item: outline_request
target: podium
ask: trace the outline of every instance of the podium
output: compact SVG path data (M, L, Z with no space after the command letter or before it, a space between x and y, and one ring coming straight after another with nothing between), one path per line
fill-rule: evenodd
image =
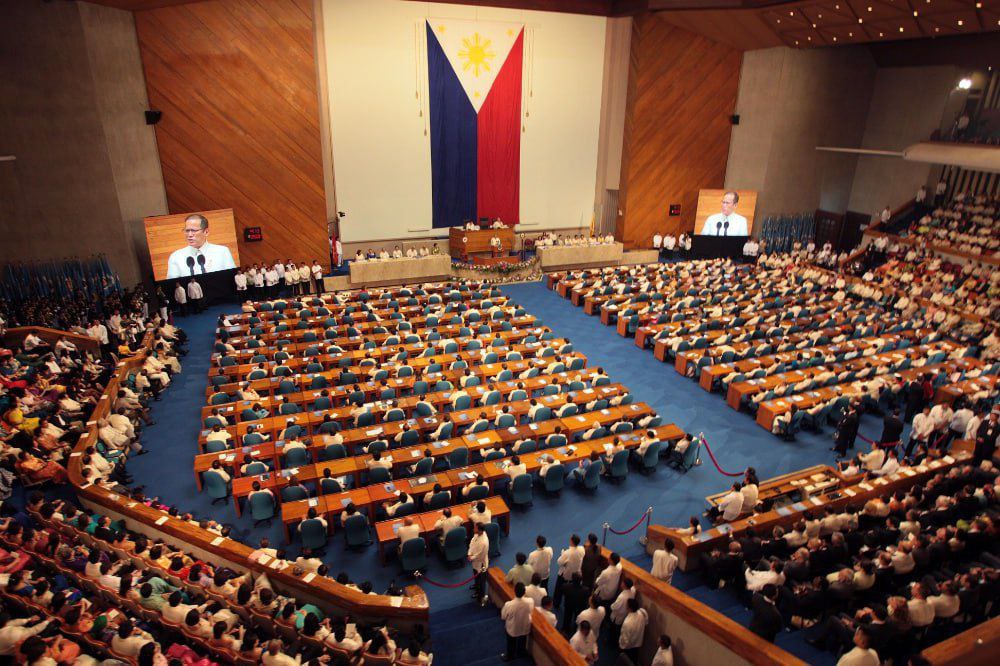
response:
M514 232L512 227L505 226L497 229L487 228L488 229L467 230L456 227L451 228L449 234L449 251L451 256L462 261L468 261L477 255L494 255L507 256L514 250ZM495 248L490 242L495 238L499 238L501 243L500 248Z

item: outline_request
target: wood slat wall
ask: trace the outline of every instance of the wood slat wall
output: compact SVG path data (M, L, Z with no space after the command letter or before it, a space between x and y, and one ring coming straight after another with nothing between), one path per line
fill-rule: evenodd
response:
M675 234L693 229L698 189L724 187L731 132L730 116L734 113L743 52L672 25L656 14L645 14L634 18L633 25L619 208L624 213L616 220L616 237L628 247L651 246L652 236L658 231ZM681 216L667 217L670 203L681 203Z
M240 254L243 265L276 258L298 260L318 258L324 265L329 262L314 45L315 37L312 0L216 0L136 12L136 25L151 107L164 112L156 133L170 213L233 207L240 238ZM263 242L242 243L242 228L262 226Z

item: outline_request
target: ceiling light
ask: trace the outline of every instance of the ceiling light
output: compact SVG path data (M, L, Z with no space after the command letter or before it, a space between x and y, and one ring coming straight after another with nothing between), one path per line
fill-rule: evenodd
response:
M957 25L960 27L964 25L964 21L960 19L957 21Z
M899 28L899 32L902 33L904 32L904 27L900 26Z
M849 32L848 35L849 37L853 37L853 32Z
M814 22L812 25L812 28L814 28L814 30L817 26Z
M835 9L839 10L841 5L837 4L835 5Z
M795 42L795 45L799 45L799 41L797 39Z
M920 14L917 13L919 12L915 10L913 12L913 16L916 17Z
M818 14L818 19L822 19L822 14Z
M935 32L939 32L940 29L937 27L935 27Z
M863 23L863 19L862 18L858 18L858 23L861 24Z
M885 35L881 32L879 32L879 37L883 37Z
M983 8L982 7L982 3L981 2L977 2L976 4L976 8L979 9Z
M872 7L870 6L868 6L867 9L868 12L872 12Z
M794 16L794 13L791 11L789 11L789 16Z
M958 84L958 88L962 90L969 90L972 86L972 82L971 78L965 77L960 80Z
M811 36L809 36L808 38L807 36L807 41L811 41Z
M779 25L781 23L781 19L777 19L776 21Z

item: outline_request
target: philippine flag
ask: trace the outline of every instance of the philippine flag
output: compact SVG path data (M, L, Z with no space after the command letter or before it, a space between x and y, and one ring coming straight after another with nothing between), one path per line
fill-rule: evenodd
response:
M449 20L428 20L426 24L433 214L433 227L456 226L469 219L498 218L510 226L519 222L520 178L520 153L523 51L523 24Z

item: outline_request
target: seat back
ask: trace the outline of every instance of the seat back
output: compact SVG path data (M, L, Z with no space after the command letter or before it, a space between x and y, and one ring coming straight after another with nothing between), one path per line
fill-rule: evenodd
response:
M565 479L565 467L560 464L554 464L546 470L543 482L544 489L548 492L557 492L563 488Z

